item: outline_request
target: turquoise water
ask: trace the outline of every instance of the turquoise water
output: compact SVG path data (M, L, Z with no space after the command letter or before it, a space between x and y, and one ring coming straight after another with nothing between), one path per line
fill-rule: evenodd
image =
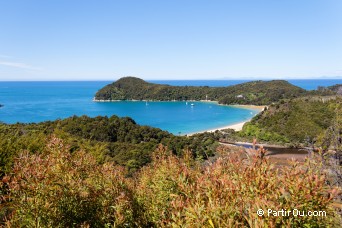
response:
M184 134L216 128L250 119L258 111L219 105L214 103L200 102L194 102L193 107L191 103L181 102L93 102L92 99L96 91L110 82L0 82L0 103L5 105L0 110L0 121L7 123L11 123L22 122L26 123L43 121L69 117L73 115L87 115L93 117L100 115L105 116L117 115L122 117L126 116L130 116L139 124L157 127L175 134Z
M111 82L105 81L95 81L93 82L0 82L0 104L4 105L0 110L0 121L7 123L11 123L22 122L26 123L43 121L69 117L73 115L87 115L93 117L101 115L106 116L116 115L121 117L128 116L132 117L138 124L157 127L175 134L184 134L212 129L244 121L249 119L255 115L258 111L226 106L218 105L214 103L200 102L193 102L195 106L188 105L184 102L109 102L101 103L92 101L93 97L97 90ZM245 82L240 80L232 81L172 81L175 84L181 85L183 83L191 85L225 86ZM303 82L311 86L337 84L329 80L316 82ZM170 81L163 81L168 84Z

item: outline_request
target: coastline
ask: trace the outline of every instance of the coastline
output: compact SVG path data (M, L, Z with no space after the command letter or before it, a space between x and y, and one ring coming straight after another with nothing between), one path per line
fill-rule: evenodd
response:
M232 124L217 128L205 130L204 131L194 132L185 135L189 136L200 133L210 132L214 132L218 130L231 129L235 130L236 131L241 131L243 127L244 124L250 121L251 121L252 118L245 121ZM258 114L266 108L267 108L267 106L251 105L228 105L226 106L231 106L237 108L241 108L253 110L257 110L258 112L256 115Z
M218 101L210 100L167 100L164 102L172 102L176 101L185 102L201 102L214 103L218 105L231 106L231 107L248 109L257 110L261 112L262 111L268 106L264 105L241 105L235 104L231 105L227 104L219 104ZM163 102L163 100L137 100L133 99L129 100L99 100L94 97L92 100L94 102L116 102L127 101L136 102L140 101L145 102Z
M220 130L218 131L226 129L230 128L228 129L234 129L232 130L238 131L242 130L243 125L251 120L250 118L249 120L233 124L217 128L213 129L206 130L197 132L190 133L188 134L184 134L187 136L191 136L195 134L209 132L214 132L218 130Z
M230 106L240 108L248 109L257 110L261 112L262 111L266 108L268 107L265 105L228 105Z

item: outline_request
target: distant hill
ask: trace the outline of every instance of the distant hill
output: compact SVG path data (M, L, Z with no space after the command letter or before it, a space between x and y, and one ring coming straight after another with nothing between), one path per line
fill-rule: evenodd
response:
M270 104L284 98L294 98L305 94L306 90L293 85L288 82L283 80L261 81L254 81L226 87L191 86L174 86L149 83L141 79L134 77L124 77L115 82L104 87L97 92L95 96L95 100L155 100L159 101L186 100L208 100L217 101L222 104L243 104L266 105Z
M337 93L338 95L342 95L342 84L338 84L331 86L327 87L328 89L329 90L330 90Z

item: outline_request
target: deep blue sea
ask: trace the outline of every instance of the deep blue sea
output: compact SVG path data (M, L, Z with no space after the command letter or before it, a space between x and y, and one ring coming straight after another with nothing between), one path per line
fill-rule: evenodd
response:
M66 82L0 82L0 104L4 105L0 110L0 122L11 123L22 122L26 123L43 121L69 117L75 115L87 115L93 117L101 115L106 116L116 115L121 117L128 116L132 117L138 124L157 127L175 134L185 134L217 128L247 120L254 116L259 111L219 105L215 103L203 102L194 102L193 106L184 102L93 102L92 100L96 91L111 82L107 81L99 81L75 82L70 81ZM240 80L218 80L206 81L201 80L197 81L151 81L151 82L175 85L190 85L225 86L247 82ZM342 83L342 80L292 80L290 82L306 89L315 89L319 85L325 86Z

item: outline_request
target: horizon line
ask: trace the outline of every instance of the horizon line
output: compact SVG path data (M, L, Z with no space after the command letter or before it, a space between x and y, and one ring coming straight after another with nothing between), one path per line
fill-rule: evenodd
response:
M342 80L342 76L339 76L335 77L324 77L302 78L286 78L288 79L280 78L240 78L242 79L234 78L226 78L204 79L146 79L138 77L136 77L147 81L254 81L263 80L267 81L274 80L286 80L284 81L293 80ZM46 80L32 79L34 80L0 80L0 82L87 82L85 81L94 82L98 82L102 81L106 82L111 81L116 81L124 77L119 77L121 78L113 79L89 79L83 80L79 79L61 80L56 79ZM135 77L133 76L123 76L126 77Z

